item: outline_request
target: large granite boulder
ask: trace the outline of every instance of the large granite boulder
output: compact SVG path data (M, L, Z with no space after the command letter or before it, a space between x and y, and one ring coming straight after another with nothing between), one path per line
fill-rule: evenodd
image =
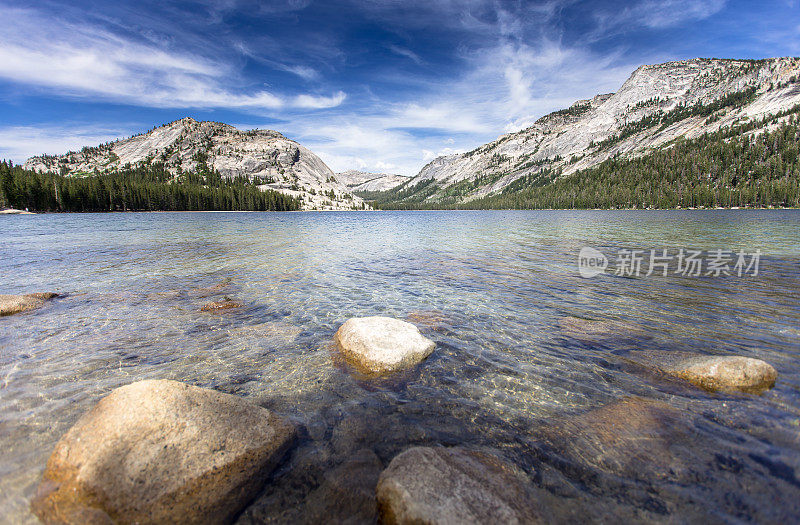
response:
M381 475L377 487L377 496L381 522L391 524L425 523L433 524L498 523L511 524L540 522L540 516L535 507L530 484L524 472L493 455L459 448L414 447L405 451L394 458Z
M385 374L409 367L423 360L433 352L435 343L421 335L420 331L413 325L404 321L387 317L373 316L374 317L353 318L344 323L336 333L335 338L341 353L347 361L363 372L370 374Z
M5 316L38 308L45 304L49 300L58 296L58 294L50 292L44 293L36 293L21 295L0 295L0 316Z
M255 496L297 434L294 425L265 409L231 395L167 380L146 380L115 389L80 419L60 440L48 461L42 481L31 506L34 513L46 523L185 523L219 523L229 521Z
M773 387L777 378L777 371L770 365L762 360L739 356L698 356L680 362L666 371L671 374L684 379L702 388L712 391L739 391L749 393L759 393Z

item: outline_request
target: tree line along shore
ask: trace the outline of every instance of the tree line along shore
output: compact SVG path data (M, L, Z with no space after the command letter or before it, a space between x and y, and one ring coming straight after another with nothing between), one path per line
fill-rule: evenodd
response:
M291 211L300 209L300 202L295 198L273 190L262 190L245 177L226 179L214 170L185 172L176 178L160 163L144 164L124 167L118 171L105 174L90 174L83 176L68 176L50 173L38 173L3 160L0 164L0 206L39 212L98 212L121 211Z

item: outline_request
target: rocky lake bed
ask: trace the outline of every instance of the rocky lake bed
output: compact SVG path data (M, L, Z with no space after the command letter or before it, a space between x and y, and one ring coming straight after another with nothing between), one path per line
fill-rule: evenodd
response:
M753 213L745 228L725 212L706 212L699 227L696 215L684 213L468 212L449 214L295 214L254 219L237 216L126 214L124 218L37 216L18 219L41 221L7 231L0 270L10 277L0 299L0 442L7 453L0 462L0 511L12 522L161 522L179 519L207 522L389 523L631 521L775 522L800 515L798 336L800 278L795 240L800 214L783 211ZM577 249L586 242L610 248L661 240L770 245L760 277L747 280L579 278L576 266ZM54 229L71 232L60 250L47 239ZM650 239L635 236L644 220Z

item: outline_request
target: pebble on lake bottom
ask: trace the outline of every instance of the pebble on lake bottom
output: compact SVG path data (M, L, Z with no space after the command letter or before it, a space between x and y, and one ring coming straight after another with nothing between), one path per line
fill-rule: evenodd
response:
M224 299L217 301L209 302L202 306L201 311L206 312L217 312L232 309L242 308L245 305L226 296Z

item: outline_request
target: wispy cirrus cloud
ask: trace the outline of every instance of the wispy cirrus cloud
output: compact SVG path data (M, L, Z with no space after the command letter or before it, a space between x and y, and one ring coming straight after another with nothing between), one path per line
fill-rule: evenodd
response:
M411 60L415 63L419 65L423 62L419 55L407 48L392 44L389 46L389 50L396 54L400 56L405 57Z
M330 108L342 103L346 95L341 91L328 95L309 94L288 95L265 90L235 88L237 71L222 63L189 53L165 49L149 43L136 41L94 26L76 24L41 14L32 10L0 7L0 19L13 20L0 35L0 78L27 85L59 95L73 97L101 97L108 100L153 107L280 109L285 108ZM309 76L311 69L286 67L297 74Z
M66 124L58 126L13 126L0 128L0 159L11 159L19 162L33 155L45 153L56 154L79 150L85 145L96 145L115 140L123 135L126 125L113 129L103 129L96 126L88 126L84 124L72 125Z
M691 20L702 20L717 13L725 7L727 0L646 0L634 7L623 11L623 18L641 20L644 25L651 28L670 27Z
M591 34L592 38L601 38L638 28L661 29L677 26L689 22L705 19L719 12L725 7L727 0L642 0L635 3L598 11L595 15L597 26Z

